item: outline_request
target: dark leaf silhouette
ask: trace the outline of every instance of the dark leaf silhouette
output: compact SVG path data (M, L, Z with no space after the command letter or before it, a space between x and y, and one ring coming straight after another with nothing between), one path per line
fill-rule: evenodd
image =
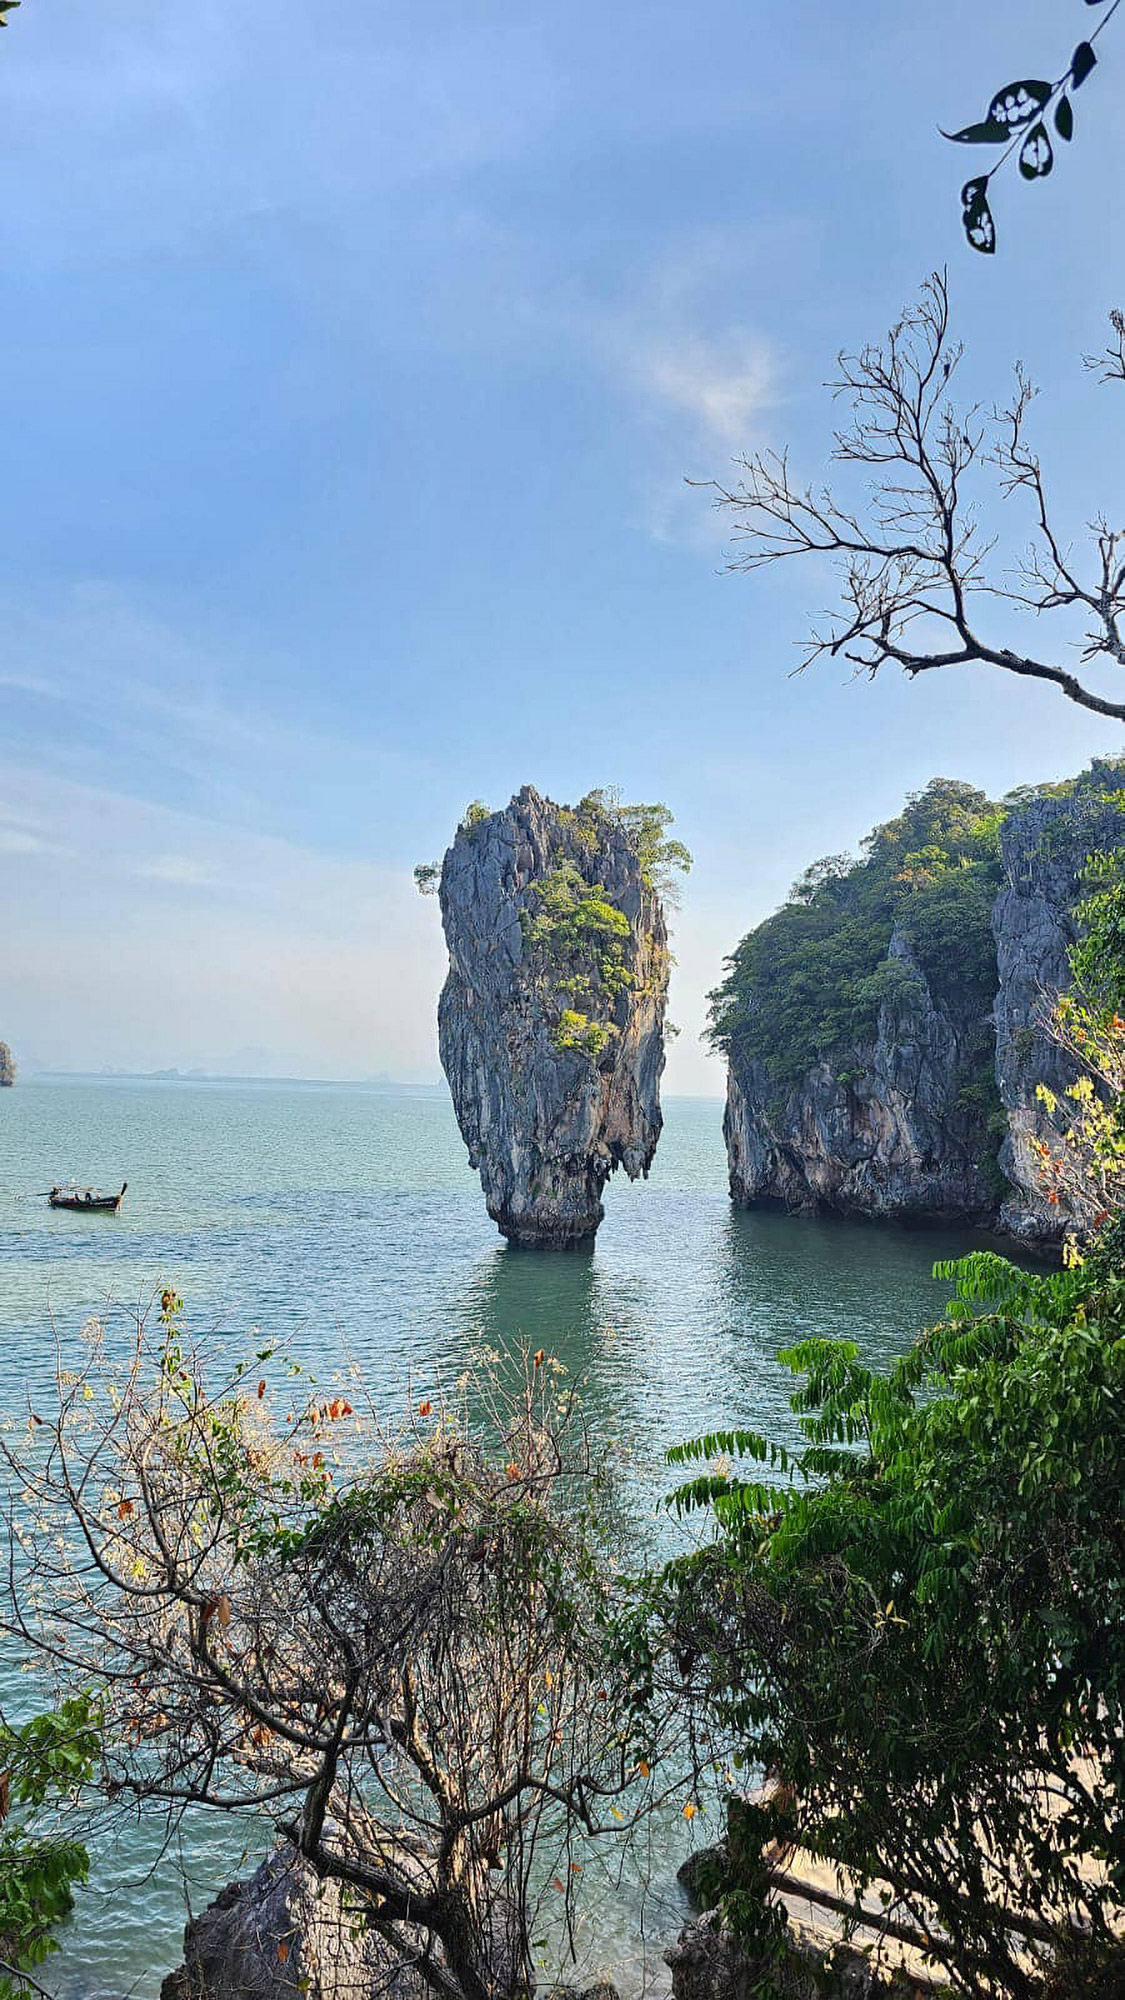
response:
M1005 135L1029 123L1044 106L1052 94L1051 82L1035 79L1022 79L1009 84L996 94L989 107L988 118L1004 128Z
M1095 66L1098 58L1089 42L1083 41L1076 47L1071 62L1071 80L1074 88L1079 87Z
M1064 94L1059 101L1054 114L1054 122L1056 131L1063 140L1068 141L1073 137L1074 123L1073 111L1068 98Z
M995 250L995 226L987 198L988 176L971 179L962 189L962 218L966 236L970 246L984 254L993 254Z
M1020 149L1019 160L1019 170L1022 177L1029 180L1045 176L1051 171L1053 164L1053 151L1045 125L1040 120L1026 136Z
M942 132L942 136L952 141L962 143L1000 143L1008 137L1008 127L994 119L990 118L982 122L973 124L953 133Z

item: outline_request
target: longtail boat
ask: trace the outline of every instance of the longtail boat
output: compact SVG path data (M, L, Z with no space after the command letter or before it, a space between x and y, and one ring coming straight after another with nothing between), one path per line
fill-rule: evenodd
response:
M92 1188L65 1187L54 1186L48 1193L48 1202L51 1207L85 1213L89 1212L116 1213L120 1211L128 1183L124 1181L118 1194Z

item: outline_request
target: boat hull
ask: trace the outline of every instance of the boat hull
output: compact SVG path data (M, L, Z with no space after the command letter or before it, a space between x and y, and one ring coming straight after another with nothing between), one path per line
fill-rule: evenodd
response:
M111 1194L93 1190L52 1189L48 1195L48 1203L53 1208L82 1214L97 1213L119 1214L128 1184L124 1184L118 1194Z

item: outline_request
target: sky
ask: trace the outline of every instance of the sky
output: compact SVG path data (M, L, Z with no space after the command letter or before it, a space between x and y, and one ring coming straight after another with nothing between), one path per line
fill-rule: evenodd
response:
M801 477L825 476L834 413L824 385L837 351L880 336L931 269L948 263L967 396L1003 398L1017 357L1041 385L1033 425L1068 533L1123 506L1122 401L1081 368L1125 291L1112 192L1125 179L1125 28L1107 30L1101 63L1076 102L1077 138L1046 183L997 187L998 256L976 257L961 242L956 193L967 162L936 131L973 120L1010 76L1059 74L1091 16L1078 0L900 3L538 0L274 1L26 0L0 39L3 524L0 559L0 1031L25 1058L60 1069L219 1067L322 1077L437 1077L435 1007L445 963L437 907L414 892L412 864L440 856L468 800L502 804L525 781L564 801L600 784L670 805L695 861L677 918L668 1091L719 1094L723 1078L699 1035L723 958L816 855L848 849L932 775L961 777L995 794L1125 749L1121 731L1055 694L982 669L857 683L833 663L793 677L803 637L834 591L830 572L725 573L723 525L697 481L729 477L740 452L787 445ZM1004 549L1018 550L1028 526L1016 500L996 514Z

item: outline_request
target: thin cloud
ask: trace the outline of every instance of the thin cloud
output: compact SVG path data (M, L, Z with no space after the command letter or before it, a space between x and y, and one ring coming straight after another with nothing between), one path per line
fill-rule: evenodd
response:
M134 871L141 878L166 885L191 888L209 887L218 879L206 863L186 855L170 854L152 858L139 864Z
M8 827L0 827L0 853L12 855L31 855L49 851L48 844L36 836L20 829Z
M778 363L771 343L745 328L714 337L690 333L649 344L643 343L625 357L625 370L635 389L661 409L679 413L689 418L696 440L735 450L747 447L757 433L762 416L774 407L778 394Z

